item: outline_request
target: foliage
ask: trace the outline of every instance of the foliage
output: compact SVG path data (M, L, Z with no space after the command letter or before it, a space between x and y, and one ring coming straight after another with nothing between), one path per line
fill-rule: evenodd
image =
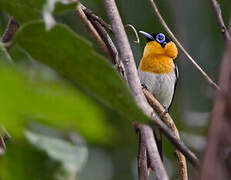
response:
M33 126L37 126L41 124L52 127L68 132L72 131L78 133L86 139L88 143L101 144L107 145L112 144L112 140L119 136L118 130L111 123L107 121L105 110L105 106L122 116L124 122L131 120L148 122L148 119L136 105L125 83L109 63L106 59L96 53L90 43L82 37L78 35L65 25L61 24L54 24L52 12L60 13L64 11L73 9L73 2L68 7L58 4L58 8L54 9L56 1L19 1L1 1L0 6L10 14L14 16L21 24L19 31L15 35L9 55L2 44L0 44L0 59L4 62L15 62L13 63L2 63L0 70L0 82L5 85L0 89L0 99L5 103L0 105L0 124L3 125L14 139L11 145L7 146L7 155L3 157L1 161L2 165L0 170L3 179L12 179L16 176L22 180L24 175L29 179L36 179L40 173L35 171L41 166L45 166L41 170L46 167L45 162L46 156L56 162L64 165L68 175L67 179L72 178L73 171L70 171L70 166L71 160L76 161L76 167L82 167L87 157L79 150L77 146L70 147L71 152L66 152L69 145L58 140L42 134L38 134L29 129ZM48 177L45 172L40 178L45 179L59 179L56 175L60 166L52 166L54 173L51 170ZM24 161L30 166L31 170L17 169L20 164L20 161ZM18 172L11 175L8 171L10 166ZM25 133L31 145L25 143ZM32 162L36 162L41 159L40 163L34 166ZM31 147L32 144L39 149L39 151ZM32 158L28 161L24 160L27 156ZM34 21L43 17L44 21ZM18 149L18 153L14 153L14 149ZM81 155L83 160L78 159ZM50 29L46 30L45 25ZM12 157L15 157L15 164ZM76 175L77 170L73 170ZM52 70L46 66L52 67Z
M9 52L4 48L4 44L0 43L0 80L1 84L0 93L0 126L4 126L13 138L7 144L7 153L0 158L0 179L6 180L21 179L54 179L61 180L68 179L72 180L78 178L82 170L88 174L93 172L87 168L92 166L90 164L84 168L88 154L88 148L97 146L103 148L105 154L110 155L109 162L113 161L114 173L114 179L134 179L130 170L131 163L135 161L135 134L129 122L133 121L148 122L149 120L136 105L125 82L108 62L87 39L88 35L83 29L74 12L77 3L67 0L0 0L0 36L2 36L8 17L13 16L20 24L20 29L15 35ZM200 65L210 74L216 77L223 46L214 18L208 3L199 1L184 1L174 2L167 0L164 2L157 2L164 17L176 34L193 56L198 57ZM184 133L185 140L197 150L202 150L204 139L200 136L205 134L206 121L211 102L204 90L206 85L197 73L181 57L176 60L180 68L180 77L175 101L171 109L178 128L189 133ZM117 2L124 24L131 23L139 30L144 30L148 32L158 32L163 30L154 18L148 1L134 1L134 2L118 0ZM107 21L103 8L102 1L96 0L92 1L85 0L80 1ZM172 145L164 142L165 155L172 161L165 160L169 166L168 170L169 176L176 178L172 164L174 160ZM142 54L144 42L141 38L141 45L131 44L137 64ZM220 1L225 20L228 21L230 9L226 4L230 4L230 0ZM73 142L69 135L70 133L79 134L89 145ZM132 42L135 35L128 29L128 35ZM194 141L191 132L198 135L199 141ZM104 159L99 154L100 163L94 166L96 170Z

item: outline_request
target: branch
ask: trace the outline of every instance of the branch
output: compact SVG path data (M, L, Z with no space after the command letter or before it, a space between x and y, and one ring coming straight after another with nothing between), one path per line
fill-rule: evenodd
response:
M222 169L222 170L227 172L227 167L218 168L225 163L221 156L222 150L231 148L230 136L226 136L231 132L231 121L230 123L231 115L230 109L231 105L231 96L230 98L231 85L231 41L227 40L225 53L222 62L220 73L219 84L221 88L221 93L218 94L215 100L214 105L211 116L211 124L209 130L208 141L207 146L205 150L201 168L200 179L202 180L225 179L217 176L226 173L217 173L218 169Z
M115 39L117 44L118 51L119 49L120 58L124 65L125 71L126 76L133 95L135 99L137 104L144 110L146 109L149 115L150 115L152 111L151 107L147 104L146 100L142 92L141 86L135 64L134 59L124 28L118 11L115 3L114 0L104 0L104 4L107 12L107 14L112 25L113 34L115 35Z
M18 23L13 17L10 17L10 18L4 33L3 34L2 38L2 42L5 43L5 47L8 51L9 50L11 45L10 43L14 35L19 28L20 25Z
M184 48L174 35L162 17L154 1L153 0L149 0L153 9L153 10L155 14L159 20L161 24L164 28L168 34L173 40L186 56L194 66L202 75L208 82L211 86L217 90L220 90L220 87L208 76L196 62L189 54Z
M179 132L178 131L173 120L172 119L169 114L164 113L165 109L163 107L156 99L147 89L143 89L143 92L149 103L155 111L169 128L170 128L176 137L180 140ZM179 150L175 149L175 152L179 168L179 170L180 180L187 180L188 178L187 171L187 167L186 160L184 156Z
M92 11L87 8L83 6L82 5L82 9L87 17L90 21L100 36L104 42L110 54L110 57L112 61L111 63L114 65L115 65L115 69L122 75L120 76L124 76L124 70L123 65L119 59L118 51L117 50L113 42L102 24L106 24L102 19L95 15ZM94 20L97 19L94 17L98 17L99 18L101 23L100 24L98 20ZM109 24L108 26L110 26Z
M105 44L93 26L87 18L82 9L82 6L79 2L76 9L76 13L83 24L87 30L91 35L95 42L96 42L106 55L110 57L110 54Z
M176 137L171 131L153 111L153 110L147 102L143 94L142 90L138 76L137 71L132 53L128 42L127 37L118 12L113 0L104 0L105 8L106 6L107 13L112 25L113 31L114 35L115 34L117 45L119 49L121 59L124 65L125 71L126 76L133 95L138 105L143 111L143 112L153 120L152 122L158 127L172 144L186 156L191 163L195 166L199 166L199 162L196 156L189 150L185 144Z
M191 152L183 142L179 140L154 112L153 111L153 110L147 102L143 94L138 76L136 67L135 65L133 56L129 45L126 34L123 27L117 8L113 4L114 8L111 8L111 3L114 4L114 0L107 1L105 0L104 2L107 12L108 15L112 25L113 31L115 35L118 46L120 53L121 59L124 65L125 71L125 73L127 76L128 83L132 91L132 93L138 105L144 112L147 115L153 120L154 125L158 127L172 144L186 156L191 163L195 166L199 166L199 161L195 155L195 154Z
M112 28L111 25L110 25L105 22L103 22L105 21L93 13L90 9L87 8L82 5L82 9L83 9L85 14L86 14L87 17L91 17L92 19L92 20L96 21L104 27L112 32Z
M139 179L142 180L148 180L149 173L147 167L147 155L149 159L149 162L151 162L152 169L155 170L159 171L159 166L160 168L160 172L156 172L159 178L157 179L160 179L160 177L164 177L168 179L162 163L158 165L158 162L161 162L157 148L154 139L154 137L151 129L150 132L152 136L148 135L148 132L144 132L145 128L141 125L136 124L135 126L139 134L139 143L138 164L138 169ZM83 10L88 18L96 29L99 34L102 38L107 46L111 51L112 57L114 57L118 56L118 54L116 48L115 48L113 43L107 33L104 29L99 22L95 21L92 17L92 16L96 17L95 16L91 10L84 11L88 8L84 8ZM150 149L148 152L147 144L153 144L150 146L155 147L154 152ZM116 60L111 63L116 64ZM153 137L153 139L149 138L147 137ZM158 156L159 158L160 161L158 161ZM110 47L112 46L113 48ZM149 154L152 153L151 155Z
M161 159L158 150L155 140L153 132L151 127L149 126L136 123L133 123L134 126L139 135L139 145L138 164L139 180L148 180L149 173L148 166L149 165L151 169L155 172L157 180L163 180L168 179L168 177L165 170ZM149 164L146 163L149 162Z
M217 1L215 0L210 0L211 5L217 19L217 22L221 32L225 40L226 41L231 40L230 34L229 33L225 25L222 17L222 13L219 5Z
M147 162L148 162L147 148L147 144L144 136L143 135L142 129L140 129L140 125L135 122L133 122L133 127L134 125L137 135L138 133L139 139L138 154L137 158L138 170L138 174L139 180L148 180L149 178L149 171ZM150 160L149 161L150 163Z
M221 67L219 80L219 84L221 88L221 93L217 94L212 112L211 120L211 124L209 130L208 138L208 142L205 150L200 173L200 179L204 180L210 179L208 180L217 179L229 179L226 177L221 177L221 174L227 174L231 175L227 172L227 167L222 167L222 164L224 164L224 159L221 159L221 154L222 148L224 149L231 146L231 143L229 139L231 128L230 130L231 125L230 120L231 116L230 111L231 103L231 99L229 95L231 88L231 84L230 80L231 76L231 37L230 39L231 33L231 25L230 28L230 32L226 29L222 16L220 6L216 0L210 0L213 9L217 19L219 27L221 31L226 42L226 47L223 58ZM218 169L223 170L223 173L217 173ZM221 146L222 142L226 142L225 145ZM231 15L230 17L230 24L231 22ZM213 176L216 175L216 177Z
M154 136L153 132L151 127L146 125L140 125L140 127L139 127L141 135L145 141L145 142L147 149L148 155L150 159L149 159L150 164L149 164L151 169L155 172L156 178L158 180L167 180L168 178L167 174L165 170L161 159L158 151Z
M115 37L119 51L121 61L123 62L128 83L131 89L133 95L139 107L150 117L153 112L152 108L149 105L146 100L142 91L140 82L139 80L137 71L132 52L122 23L117 7L114 0L103 0L106 10L107 14L112 25L113 35L114 33ZM164 168L160 157L158 153L153 152L155 147L157 151L157 148L154 140L154 144L147 144L147 150L152 159L155 166L152 168L156 170L155 172L157 179L168 179L167 174ZM152 129L150 127L143 125L144 131L149 134L145 137L151 142L150 135L152 133ZM149 148L154 148L152 149Z
M176 138L175 137L172 133L160 119L158 116L154 116L153 118L157 121L155 122L154 122L156 126L160 127L163 132L171 143L185 155L194 166L198 166L199 162L195 155L183 144L184 143L180 141ZM151 112L151 116L152 115L155 113Z
M116 64L118 64L118 53L116 48L111 40L109 35L107 33L102 26L107 23L105 23L100 17L101 23L95 20L95 17L99 17L95 15L92 11L84 7L83 11L91 22L105 43L108 48L111 55L115 60L111 63ZM146 172L145 169L145 165L144 158L146 162L145 156L146 158L146 148L141 147L143 146L142 138L144 138L139 136L140 141L139 146L138 165L138 171L142 171L140 172L139 173L140 179L146 178L145 177ZM178 164L180 172L180 179L183 180L189 179L187 177L187 169L185 157L178 151L176 149L176 154L178 162ZM170 120L166 121L167 120L164 121L173 132L174 132L175 136L179 138L179 134L172 119L170 117ZM154 98L156 103L154 104L159 104L159 110L158 108L154 108L159 115L163 113L164 111L162 107L157 100L149 93L150 98L148 100L150 104L151 102L151 106L153 105L154 101L150 99ZM136 31L132 25L127 25L125 26L130 26L134 31L136 35L138 36ZM146 94L144 89L143 91L147 99L147 92ZM137 37L137 41L138 42L139 42L139 38ZM152 102L149 101L151 100ZM165 117L167 116L162 116Z

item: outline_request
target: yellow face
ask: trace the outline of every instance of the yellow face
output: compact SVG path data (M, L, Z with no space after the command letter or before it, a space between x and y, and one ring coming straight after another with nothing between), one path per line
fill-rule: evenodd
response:
M174 42L168 42L163 48L158 42L154 41L149 41L151 42L147 42L147 43L144 50L143 57L141 60L139 67L140 71L144 71L149 72L162 74L160 73L168 73L174 71L174 66L173 59L175 59L177 57L178 51L176 46Z

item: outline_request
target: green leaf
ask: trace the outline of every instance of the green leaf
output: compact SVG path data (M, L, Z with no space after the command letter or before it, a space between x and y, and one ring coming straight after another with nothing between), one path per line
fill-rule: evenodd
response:
M0 98L2 103L0 103L0 126L4 125L14 139L24 137L23 133L23 129L28 126L29 123L37 122L59 128L63 130L74 131L78 132L91 143L110 143L112 136L115 132L111 125L106 120L105 114L101 108L99 108L97 104L89 100L90 99L78 91L68 84L54 79L46 80L45 79L34 75L33 72L29 74L15 69L4 67L0 67L0 81L2 85L0 89Z
M3 62L12 63L12 60L10 56L4 47L4 44L0 42L0 62Z
M0 9L6 11L12 16L17 19L20 23L23 23L41 18L44 12L49 14L53 12L54 10L57 14L58 13L68 10L73 10L75 6L76 3L74 3L70 0L69 1L59 0L1 0L0 3ZM58 4L57 9L56 11L54 7L57 2Z
M12 143L8 143L7 148L7 153L3 156L0 159L1 166L0 167L0 179L5 180L36 180L40 179L45 180L56 180L55 175L57 172L57 168L61 167L60 166L59 162L51 161L46 154L40 151L39 151L27 144L22 142L18 143L14 142Z
M14 43L19 45L23 48L35 59L43 63L48 65L67 78L75 84L77 84L82 87L85 91L89 92L101 102L120 113L124 117L130 120L148 122L148 119L137 106L129 91L128 87L118 74L105 59L94 52L92 46L83 38L77 35L66 26L58 24L49 31L45 31L44 23L40 22L34 22L26 25L19 30L15 36Z
M5 11L7 11L10 15L15 17L20 23L22 23L37 19L41 17L41 10L45 1L45 0L6 0L1 0L0 3L0 8Z
M73 176L74 175L75 175L82 169L86 162L88 155L88 151L85 143L83 142L82 142L78 144L74 144L68 141L64 140L63 139L42 134L33 132L31 131L26 131L25 133L27 138L31 144L32 144L39 149L45 151L48 156L54 160L59 161L64 169Z
M46 29L48 29L48 30L52 28L55 24L56 23L55 19L52 14L55 9L56 3L60 4L58 5L59 9L56 11L61 11L64 9L61 6L61 4L72 5L68 7L71 8L72 8L76 6L76 3L72 3L74 2L71 0L47 0L45 5L44 6L43 11L42 15L43 13L43 18L46 25Z
M24 62L24 64L28 63L29 60L31 63L32 59L25 50L21 48L18 46L14 46L9 49L9 53L11 57L16 64L20 64L18 63L23 64Z

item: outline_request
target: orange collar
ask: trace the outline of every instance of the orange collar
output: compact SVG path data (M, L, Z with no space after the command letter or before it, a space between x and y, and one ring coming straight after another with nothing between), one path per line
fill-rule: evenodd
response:
M146 44L143 55L143 58L141 59L139 67L140 71L145 71L155 73L168 73L174 71L174 64L173 59L176 58L176 57L178 53L177 49L174 43L172 42L170 42L163 48L161 45L154 41L151 41Z

